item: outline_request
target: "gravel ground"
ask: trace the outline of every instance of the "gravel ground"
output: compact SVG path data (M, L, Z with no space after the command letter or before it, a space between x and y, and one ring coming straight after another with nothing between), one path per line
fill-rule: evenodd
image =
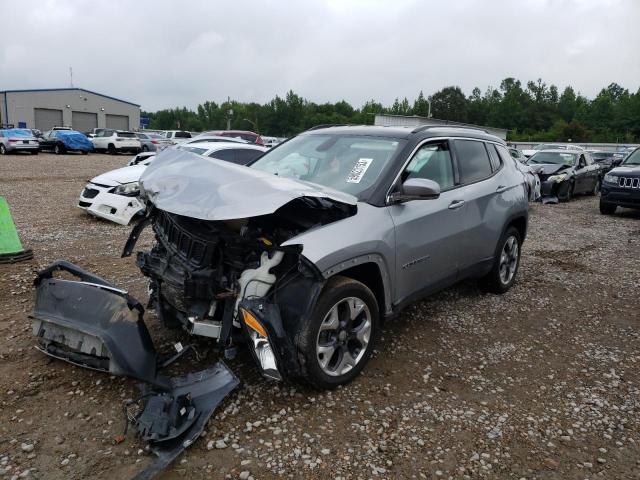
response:
M625 211L611 218L598 214L597 199L583 197L564 205L532 206L529 237L525 243L517 285L505 296L483 295L472 282L464 282L407 309L398 320L386 324L378 350L362 376L347 387L324 393L262 380L245 351L229 364L245 384L225 401L209 423L204 437L187 451L161 478L345 478L512 478L541 479L640 478L639 362L640 213ZM112 439L123 431L122 400L136 396L135 382L51 361L33 348L28 315L34 302L31 284L36 271L58 257L70 260L128 289L144 303L146 286L132 259L118 258L130 229L91 218L74 206L86 179L127 162L128 156L0 156L0 194L7 197L23 242L35 251L35 260L0 268L0 478L127 478L152 461L132 432L117 446ZM163 350L177 335L159 330L154 316L147 314L148 325ZM215 360L213 349L204 341L197 346L201 359L195 369ZM149 246L151 239L147 231L138 247Z

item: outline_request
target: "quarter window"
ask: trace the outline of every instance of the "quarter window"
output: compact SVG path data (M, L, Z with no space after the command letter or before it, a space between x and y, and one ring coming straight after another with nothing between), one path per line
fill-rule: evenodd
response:
M490 160L483 142L479 141L463 140L456 140L456 150L460 172L461 180L462 184L470 184L487 178L492 175L492 170Z
M213 152L209 155L209 157L231 162L235 163L235 155L234 150L226 149L228 150L220 150Z
M447 142L440 142L426 144L419 149L409 163L402 175L402 182L412 178L420 178L432 180L436 182L440 185L441 191L454 187L454 179L452 162L449 147Z
M486 144L486 147L489 153L490 161L493 172L495 172L501 168L502 162L497 152L494 144Z

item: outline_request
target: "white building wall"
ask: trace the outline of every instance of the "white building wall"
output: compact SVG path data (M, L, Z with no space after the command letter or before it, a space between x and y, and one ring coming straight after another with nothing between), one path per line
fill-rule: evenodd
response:
M140 122L140 107L126 102L110 98L80 89L72 90L56 90L13 92L9 91L0 94L0 109L2 113L2 123L10 123L18 126L19 122L25 122L28 128L35 128L35 122L34 109L39 108L62 110L64 126L72 126L72 111L76 111L97 113L98 127L106 128L106 114L124 115L129 117L129 127L138 130Z

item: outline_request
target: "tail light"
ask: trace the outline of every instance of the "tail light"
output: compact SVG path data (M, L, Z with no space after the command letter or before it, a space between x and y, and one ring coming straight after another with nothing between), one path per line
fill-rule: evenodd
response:
M151 143L154 144L158 144L161 143L157 140L151 140Z
M9 139L8 141L12 143L20 141L17 139Z
M255 144L259 145L263 145L264 147L264 142L261 136L257 136L255 143Z

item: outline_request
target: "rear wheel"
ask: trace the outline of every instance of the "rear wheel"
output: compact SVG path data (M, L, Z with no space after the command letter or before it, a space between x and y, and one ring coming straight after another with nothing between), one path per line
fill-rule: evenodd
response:
M57 156L58 155L65 153L65 151L63 147L61 145L57 144L54 147L54 152Z
M37 150L29 152L32 154L30 155L38 155L39 151Z
M378 304L372 292L364 284L346 277L336 276L329 280L318 300L311 316L301 322L296 333L294 341L303 369L303 378L306 382L319 389L330 389L348 383L360 373L369 359L378 335L379 321Z
M617 208L617 205L604 202L601 199L599 206L600 213L604 215L610 215L614 214Z
M113 155L117 154L117 152L115 146L113 144L109 144L107 150L109 154Z
M149 150L148 146L147 145L143 145L142 147L142 151L144 152L148 152Z
M515 282L519 266L520 256L521 239L520 234L515 227L509 227L502 236L499 242L492 269L480 282L482 287L486 290L493 293L500 294L507 292Z
M600 189L600 179L598 179L595 184L593 188L588 194L591 196L595 196L599 193Z

